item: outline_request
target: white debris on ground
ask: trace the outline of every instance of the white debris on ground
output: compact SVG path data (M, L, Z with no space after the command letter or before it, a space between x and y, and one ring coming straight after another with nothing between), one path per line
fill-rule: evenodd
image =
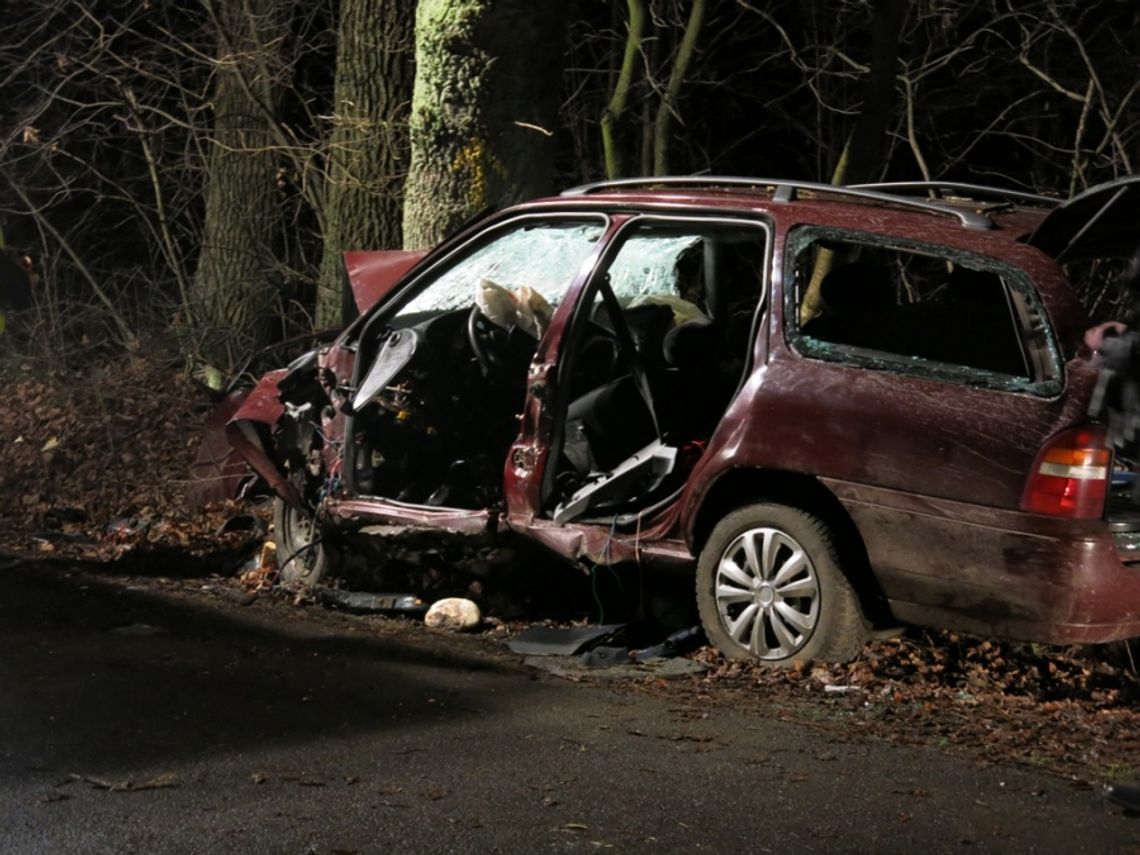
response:
M482 614L477 604L470 600L463 598L446 598L432 604L425 616L424 621L428 627L458 631L470 630L479 626L482 621Z

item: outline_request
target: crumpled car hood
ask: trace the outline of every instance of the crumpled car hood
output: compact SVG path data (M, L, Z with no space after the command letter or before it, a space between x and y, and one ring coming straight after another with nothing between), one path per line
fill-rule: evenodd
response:
M426 250L409 251L393 250L371 251L357 250L344 253L343 259L349 282L358 311L364 313L392 290L399 280L427 254Z

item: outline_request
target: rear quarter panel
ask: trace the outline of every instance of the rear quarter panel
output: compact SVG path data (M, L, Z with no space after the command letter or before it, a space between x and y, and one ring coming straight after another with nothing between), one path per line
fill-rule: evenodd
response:
M787 229L778 236L765 340L756 342L755 368L722 421L683 498L682 527L691 544L700 503L720 477L735 469L778 470L815 476L838 497L859 529L876 579L888 600L930 608L910 610L908 619L1043 638L1041 627L1062 620L1102 621L1106 614L1074 605L1072 562L1105 550L1103 526L1048 520L1047 531L1028 531L1036 518L1018 512L1020 498L1037 452L1048 436L1087 419L1087 404L1095 378L1095 367L1077 353L1086 318L1054 263L1036 250L1004 242L1000 259L1019 266L1033 277L1066 361L1059 394L1048 396L973 386L899 370L876 370L801 356L784 337L783 254ZM951 233L964 250L981 251L959 228Z

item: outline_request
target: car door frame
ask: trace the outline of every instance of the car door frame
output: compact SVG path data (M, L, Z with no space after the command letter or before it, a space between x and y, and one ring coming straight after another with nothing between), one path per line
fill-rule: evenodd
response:
M371 324L380 324L409 299L430 285L436 275L450 267L450 263L515 224L526 220L549 221L597 221L604 226L601 234L567 287L544 336L539 342L528 372L527 393L519 419L524 433L531 407L532 388L544 375L542 368L549 361L546 355L559 343L571 310L609 240L625 217L594 209L586 210L558 205L547 207L531 207L490 221L464 239L459 240L446 252L432 258L422 271L416 271L383 301L376 312L361 325L361 338ZM346 480L346 495L330 503L329 512L350 526L364 522L441 529L463 534L480 534L490 530L504 531L508 527L497 507L471 509L404 502L388 497L356 492L355 486ZM516 438L504 463L504 472L509 471L520 438ZM358 360L354 367L354 385L368 368ZM504 504L509 508L508 490L512 490L511 483L504 483ZM352 415L346 419L345 437L352 435Z
M684 486L665 507L652 514L631 533L589 522L556 522L543 515L554 474L550 464L561 448L561 430L569 403L559 392L563 384L558 374L566 370L566 347L573 343L573 330L600 286L598 277L608 268L625 243L625 235L645 223L715 225L756 228L764 239L764 260L761 289L750 328L746 359L736 391L725 408L727 412L754 370L758 351L768 352L761 319L770 300L772 268L777 231L771 216L763 212L670 210L657 207L613 216L611 227L588 274L573 286L573 301L568 297L560 306L557 335L552 337L555 323L542 344L542 361L536 359L528 387L520 441L512 447L506 466L504 492L507 502L506 526L569 558L603 565L645 559L661 566L690 567L695 559L679 527L681 509L686 505L691 483ZM719 424L708 444L712 448L721 429Z

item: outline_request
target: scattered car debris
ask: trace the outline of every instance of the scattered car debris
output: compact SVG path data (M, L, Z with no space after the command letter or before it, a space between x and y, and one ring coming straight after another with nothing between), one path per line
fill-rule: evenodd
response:
M660 642L640 649L632 649L626 644L606 643L619 640L625 641L646 629L643 625L622 624L553 627L541 624L533 626L507 642L511 650L527 656L527 664L535 665L541 657L550 657L555 663L543 668L564 677L586 671L613 671L606 676L644 676L658 671L664 661L696 648L704 639L700 626L689 627L673 633ZM693 662L694 668L687 664L665 668L670 675L705 671L705 665Z
M477 604L466 598L445 598L432 604L425 615L424 622L428 627L458 631L468 630L479 626L482 621L482 614Z
M578 627L553 627L540 624L530 627L519 635L506 642L513 653L532 656L574 656L613 638L626 628L627 624L594 625Z
M631 658L635 661L643 661L654 658L667 658L681 655L696 649L704 642L704 633L699 625L673 632L660 643L631 653Z
M592 667L584 663L582 656L527 656L524 660L525 665L571 680L590 679L643 679L647 678L668 679L704 673L708 667L695 660L682 657L653 659L641 662L628 661L622 664L615 664L604 667Z
M138 534L146 530L150 525L150 521L140 517L124 517L112 521L106 525L105 529L107 533L113 536L121 538L128 538Z
M610 646L598 646L586 651L580 655L579 661L588 668L607 668L615 666L628 664L631 660L631 653L628 647Z
M350 591L323 586L312 589L317 602L323 605L359 614L373 613L413 615L422 615L428 611L430 605L417 595L406 593L373 593Z
M31 533L28 538L35 543L53 544L60 543L83 545L93 545L96 541L88 535L81 532L70 532L48 529Z
M1105 786L1103 795L1111 801L1125 808L1126 813L1140 815L1140 781L1131 783L1112 783Z

